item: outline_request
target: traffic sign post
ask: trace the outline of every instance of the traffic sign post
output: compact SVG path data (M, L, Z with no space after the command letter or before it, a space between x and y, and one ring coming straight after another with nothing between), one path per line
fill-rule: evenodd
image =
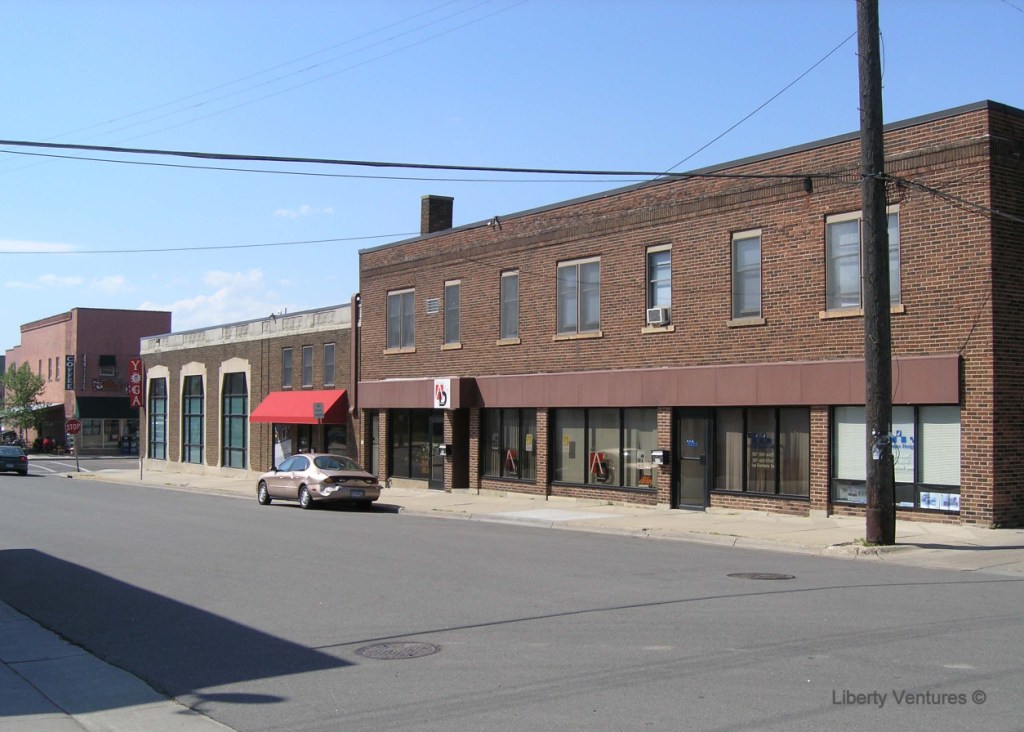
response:
M68 418L65 423L65 445L67 442L67 437L70 436L73 438L81 433L82 425L81 420L74 418ZM73 450L76 462L76 472L80 472L79 460L78 455L77 443L76 441Z

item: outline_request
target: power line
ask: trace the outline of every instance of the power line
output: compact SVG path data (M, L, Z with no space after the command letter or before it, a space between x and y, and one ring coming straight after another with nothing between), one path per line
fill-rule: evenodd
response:
M34 153L10 150L0 150L0 153L15 155L56 159L142 166L162 167L169 168L283 175L334 178L381 180L486 183L623 183L622 179L552 179L470 178L370 175L327 173L218 166L208 166L111 159L94 157L62 155L47 153ZM642 182L648 178L637 178L634 182Z
M221 83L198 92L193 93L134 112L58 135L51 139L73 135L149 113L221 90L315 57L319 55L371 36L428 14L433 13L459 1L450 0L437 7L423 11L399 21L383 26L297 58L249 74L231 81ZM194 105L192 108L218 101L229 96L249 90L294 75L311 70L351 54L343 54L296 71L244 89ZM486 1L470 8L392 36L379 43L399 37L474 9L493 0ZM123 127L115 130L109 130L102 134L108 134L128 128ZM142 122L154 121L168 115L162 115ZM364 50L378 44L373 44L357 50Z
M135 137L130 139L137 139L170 130L244 107L324 80L426 43L474 24L508 11L526 3L531 0L519 0L521 1L487 15L474 19L463 24L440 32L417 41L346 67L256 98L172 125L160 128ZM289 74L279 78L285 78L293 74Z
M624 171L569 169L530 168L373 161L341 159L220 153L153 149L9 140L0 140L0 144L5 146L109 152L122 154L182 157L209 160L282 163L428 170L527 174L604 176L618 176L683 179L700 178L748 179L757 180L819 178L833 176L823 173L784 173L762 174L714 173L689 172L685 173L666 173L655 171Z
M406 237L415 236L416 232L402 232L393 234L297 241L253 244L219 245L200 247L178 247L139 249L77 250L71 251L40 251L36 250L6 251L0 250L0 254L63 255L71 254L82 255L107 254L143 254L156 253L242 249L277 247L358 241L376 239Z
M836 52L857 34L856 30L791 82L751 112L720 134L682 160L673 165L666 173L670 172L706 149L749 119L788 90Z
M985 214L991 217L1001 218L1016 223L1024 224L1024 217L1019 216L978 204L956 195L948 193L908 178L887 175L883 177L893 181L898 185L902 184L914 187L925 192L953 203L967 210L971 210Z

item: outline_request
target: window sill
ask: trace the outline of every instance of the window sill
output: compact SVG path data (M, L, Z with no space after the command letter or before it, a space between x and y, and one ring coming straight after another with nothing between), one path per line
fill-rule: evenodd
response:
M823 320L848 318L857 317L863 317L864 313L863 308L845 308L847 309L828 310L819 312L818 317ZM904 304L900 304L890 305L890 314L902 314L906 312L906 308Z
M660 326L647 326L641 329L641 334L671 333L675 331L675 326L671 324L670 325Z
M742 318L736 318L726 322L726 326L729 328L736 328L762 326L766 325L766 319L762 317L746 317Z
M763 498L771 500L785 500L805 502L809 502L811 498L807 495L760 492L754 491L733 490L721 489L712 489L709 493L713 495L734 496L752 498Z
M389 348L384 350L384 355L391 355L413 353L417 352L415 347L406 347L404 348Z
M461 343L452 343L450 344L443 344L441 347L441 351L461 350L463 347Z
M567 334L558 334L553 337L553 341L567 341L603 338L603 332L599 330L597 331Z
M521 341L519 337L513 338L499 339L496 343L497 346L503 346L520 345Z

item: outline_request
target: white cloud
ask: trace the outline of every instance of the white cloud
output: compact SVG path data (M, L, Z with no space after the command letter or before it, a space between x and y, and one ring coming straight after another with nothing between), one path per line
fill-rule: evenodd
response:
M0 252L50 253L57 252L74 252L76 248L73 244L61 243L39 242L24 240L10 240L0 239Z
M147 301L139 305L139 309L168 310L172 312L172 324L175 332L267 317L272 313L305 309L292 303L282 302L273 288L265 283L262 271L258 269L238 272L210 271L202 274L201 283L210 291L190 297L182 298L170 303Z
M304 203L296 209L288 209L282 208L275 210L273 215L275 216L293 219L318 214L333 215L333 207L316 208Z
M120 275L111 275L92 280L91 285L94 289L98 290L106 294L116 294L134 291L135 288L130 285L124 276Z
M49 287L72 287L82 285L85 281L84 277L76 276L62 276L51 274L46 274L38 277L37 280L42 286Z
M71 276L60 276L52 274L39 275L35 280L27 281L20 281L14 280L5 282L4 286L8 288L17 289L30 289L37 290L57 288L69 288L81 286L85 281L84 277Z

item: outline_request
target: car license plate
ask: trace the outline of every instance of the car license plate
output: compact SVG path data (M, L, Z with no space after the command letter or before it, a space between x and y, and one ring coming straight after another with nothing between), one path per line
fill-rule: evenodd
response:
M5 469L14 469L17 467L15 463L5 463Z
M366 494L363 489L351 489L350 494L351 497L362 497Z

